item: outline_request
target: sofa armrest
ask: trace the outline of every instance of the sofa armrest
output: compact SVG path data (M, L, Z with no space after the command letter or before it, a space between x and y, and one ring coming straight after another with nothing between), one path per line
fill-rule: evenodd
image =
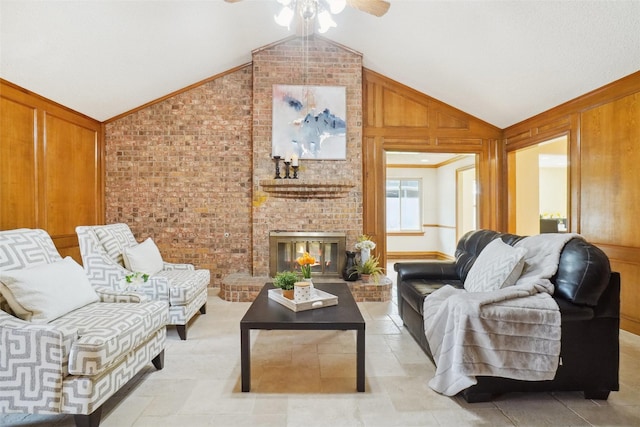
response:
M194 270L195 268L192 264L182 263L175 263L163 262L163 270Z
M456 265L455 261L426 261L424 262L402 262L394 264L394 269L398 274L398 285L402 280L419 279L434 279L459 280L456 270Z
M1 386L0 398L11 396L11 407L31 412L58 410L60 408L51 408L52 402L60 402L63 378L67 373L67 367L69 354L72 343L78 338L77 328L55 326L48 324L39 324L24 321L0 310L0 381Z
M94 289L98 295L101 302L120 303L136 303L145 302L149 301L149 297L143 293L127 290L115 290L110 288L104 287L94 287Z

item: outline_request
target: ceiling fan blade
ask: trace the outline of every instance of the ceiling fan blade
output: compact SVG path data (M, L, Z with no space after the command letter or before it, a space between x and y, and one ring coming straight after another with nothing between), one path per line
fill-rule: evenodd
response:
M225 2L231 3L235 3L240 1L242 0L225 0Z
M347 4L354 8L364 12L369 13L375 16L380 17L387 13L391 4L387 1L383 0L347 0Z

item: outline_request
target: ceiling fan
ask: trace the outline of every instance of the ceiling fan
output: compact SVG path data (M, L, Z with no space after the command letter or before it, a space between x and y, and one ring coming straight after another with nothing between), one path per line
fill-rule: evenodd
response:
M318 27L318 32L323 33L332 27L337 25L331 16L341 12L346 5L358 10L380 17L386 14L390 6L390 2L383 0L275 0L283 6L280 13L274 17L277 24L290 28L291 23L298 17L302 18L298 22L298 33L302 32L305 35L312 32L311 25L317 21ZM242 0L224 0L231 4Z

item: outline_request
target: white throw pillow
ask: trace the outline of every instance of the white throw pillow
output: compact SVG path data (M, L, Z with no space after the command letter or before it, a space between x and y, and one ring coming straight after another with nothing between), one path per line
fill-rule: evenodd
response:
M163 269L163 261L159 250L151 238L147 238L145 241L133 247L125 248L123 256L126 268L131 271L136 272L140 272L153 275L159 272Z
M470 292L481 292L497 290L515 284L522 272L525 263L524 256L527 252L525 248L515 248L503 242L500 238L496 238L483 249L469 271L464 283L464 288Z
M3 285L0 290L16 316L24 320L36 323L46 323L64 315L74 310L99 300L98 296L92 287L82 267L69 256L60 261L24 269L0 271L0 281Z

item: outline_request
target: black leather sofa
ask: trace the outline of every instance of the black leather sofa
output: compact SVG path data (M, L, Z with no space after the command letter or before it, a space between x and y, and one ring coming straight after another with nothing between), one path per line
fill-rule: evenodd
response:
M619 352L620 275L616 272L611 272L608 258L600 249L582 239L573 238L565 246L561 254L557 274L550 280L556 285L553 297L559 306L561 314L561 363L553 380L547 381L523 381L499 377L479 376L477 384L460 392L467 402L479 402L491 400L494 396L508 392L565 391L582 391L586 399L607 399L610 391L618 391ZM475 230L464 235L458 243L453 261L398 262L393 266L397 274L397 298L399 314L408 330L429 357L433 359L424 331L423 316L423 302L425 297L436 289L446 284L461 288L468 273L476 258L486 245L496 237L500 237L505 243L513 245L524 236L496 232L489 230Z

